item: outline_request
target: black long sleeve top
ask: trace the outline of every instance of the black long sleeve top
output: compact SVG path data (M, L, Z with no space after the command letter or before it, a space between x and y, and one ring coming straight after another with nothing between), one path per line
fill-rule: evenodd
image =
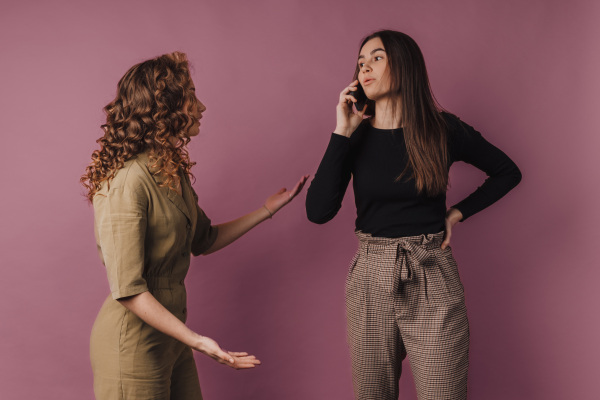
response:
M440 232L445 229L446 194L430 197L417 193L414 179L404 175L400 181L395 180L407 164L408 160L402 129L391 130L374 128L365 120L349 138L336 134L332 134L328 147L307 193L306 208L308 220L320 224L330 221L338 212L351 177L353 177L353 186L357 210L356 229L380 237L398 237ZM514 162L502 151L490 143L475 129L448 112L443 114L448 126L447 136L449 157L448 168L456 161L463 161L473 165L486 173L488 177L483 184L467 197L452 207L461 211L464 220L494 203L506 194L521 181L521 172Z

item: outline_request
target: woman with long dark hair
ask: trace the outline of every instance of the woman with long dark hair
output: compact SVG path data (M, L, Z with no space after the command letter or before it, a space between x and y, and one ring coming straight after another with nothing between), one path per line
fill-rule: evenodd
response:
M449 245L453 226L487 207L505 195L521 181L521 174L514 162L469 125L440 108L431 91L422 53L413 39L401 32L382 30L366 37L361 44L353 82L341 92L337 106L337 125L307 194L306 205L308 218L313 222L322 224L333 218L338 211L351 177L357 210L356 231L360 246L351 262L346 283L346 301L348 340L351 352L354 390L357 399L397 399L402 360L408 355L419 399L465 399L467 395L469 329L462 283ZM488 176L484 183L465 199L446 210L446 196L449 168L455 161L464 161L484 171ZM365 96L365 105L355 106Z
M97 399L203 399L191 349L201 352L221 363L237 369L252 368L261 363L254 356L243 352L225 352L214 340L191 331L185 324L187 313L184 280L190 264L190 255L208 254L223 248L275 213L295 197L302 188L308 176L303 176L291 191L283 189L268 198L262 207L231 222L214 226L198 204L198 197L190 184L191 168L195 163L189 160L187 145L192 137L199 133L200 120L206 107L197 99L186 55L178 51L136 64L119 80L116 98L105 107L107 121L102 127L105 133L98 141L100 149L93 152L91 162L81 180L87 190L87 197L94 207L96 240L100 257L106 267L111 293L104 302L92 329L90 353L94 378L94 391Z

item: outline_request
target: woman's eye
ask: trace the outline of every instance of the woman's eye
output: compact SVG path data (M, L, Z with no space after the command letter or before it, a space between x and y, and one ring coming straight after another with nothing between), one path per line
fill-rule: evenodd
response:
M375 56L375 60L377 61L383 59L383 57L381 56Z
M358 63L359 68L363 68L361 67L365 64L363 63Z

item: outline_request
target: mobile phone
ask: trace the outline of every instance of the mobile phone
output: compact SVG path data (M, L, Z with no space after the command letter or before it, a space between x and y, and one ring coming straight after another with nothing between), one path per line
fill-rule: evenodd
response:
M360 83L358 83L357 86L357 90L355 91L350 91L349 94L353 96L357 101L354 104L357 110L357 111L361 111L364 107L367 100L367 98L363 88L362 87Z

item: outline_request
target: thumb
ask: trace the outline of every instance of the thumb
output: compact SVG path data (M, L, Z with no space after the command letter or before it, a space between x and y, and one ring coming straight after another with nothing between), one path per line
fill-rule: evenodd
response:
M231 355L226 352L222 350L220 350L218 354L219 358L223 359L222 360L230 363L233 364L235 360L234 359Z
M366 111L368 106L366 102L362 110L356 110L359 112L356 114L362 118L364 115Z

